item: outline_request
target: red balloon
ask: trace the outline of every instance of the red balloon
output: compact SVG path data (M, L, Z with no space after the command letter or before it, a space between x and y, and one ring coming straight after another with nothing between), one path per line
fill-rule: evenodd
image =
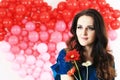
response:
M65 9L67 4L65 3L67 2L60 2L57 6L58 9L60 10L64 10Z
M70 22L70 20L71 20L73 15L72 15L71 11L67 10L64 10L63 13L63 17L65 21L66 22Z
M115 20L111 22L111 28L114 30L118 29L119 27L120 29L120 21L119 20Z
M56 21L54 20L49 20L49 22L45 25L50 29L54 29Z
M0 18L1 18L5 17L7 13L6 14L6 9L2 8L0 8Z
M13 20L10 18L5 18L4 17L3 22L4 27L8 27L8 28L12 26L13 24Z
M33 1L36 6L43 6L43 0L35 0Z
M44 12L40 14L40 21L44 23L48 22L50 20L50 16L48 12Z
M21 5L17 5L15 9L17 14L25 14L26 10L25 6L20 4Z
M4 40L4 34L3 37L1 34L0 37L0 41Z

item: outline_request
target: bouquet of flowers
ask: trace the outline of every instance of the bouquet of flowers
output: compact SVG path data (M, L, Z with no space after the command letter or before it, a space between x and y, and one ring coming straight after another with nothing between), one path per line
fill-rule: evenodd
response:
M74 63L76 65L70 69L67 74L69 75L73 75L77 80L81 80L82 80L81 76L80 71L79 69L76 61L80 60L80 55L76 49L70 51L66 54L65 59L66 62L70 62L70 61ZM85 61L87 62L82 63L82 66L85 66L87 70L85 71L87 71L86 76L86 80L88 80L88 65L89 67L92 63L89 61ZM77 69L78 73L79 79L77 79L77 77L75 75L74 74L76 69Z
M70 62L70 61L74 63L75 65L75 67L74 67L70 70L68 72L69 75L74 75L75 69L77 69L79 78L79 80L82 80L81 77L79 69L76 61L80 60L80 55L76 49L70 51L66 54L65 59L66 62ZM77 79L76 76L75 78Z

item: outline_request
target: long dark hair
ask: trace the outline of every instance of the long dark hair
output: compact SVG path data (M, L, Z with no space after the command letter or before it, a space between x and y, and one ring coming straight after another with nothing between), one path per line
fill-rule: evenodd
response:
M112 80L115 76L115 70L113 66L114 66L114 59L112 55L110 53L110 49L109 51L107 47L108 45L108 40L107 36L106 29L103 17L102 16L97 10L93 9L86 9L88 10L84 10L76 14L73 20L72 25L70 31L71 32L73 36L69 39L70 40L66 42L68 47L68 50L77 49L79 52L80 53L82 62L85 61L85 57L83 53L84 51L84 46L81 46L78 41L76 34L77 22L80 17L84 15L92 17L94 21L94 25L93 23L95 30L95 40L93 44L93 49L91 55L91 56L93 59L93 64L96 68L97 75L98 77L103 79L106 80Z

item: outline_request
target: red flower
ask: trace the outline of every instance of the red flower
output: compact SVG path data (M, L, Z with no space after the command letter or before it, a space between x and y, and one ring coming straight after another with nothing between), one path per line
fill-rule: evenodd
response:
M76 69L74 68L76 67L73 67L66 73L71 76L72 75L74 75Z
M69 62L70 61L75 61L80 59L80 55L76 49L73 50L68 52L65 57L65 61Z
M65 59L65 61L69 62L70 61L74 62L76 70L78 71L79 80L82 80L81 77L79 69L76 61L79 60L80 60L80 56L79 52L75 49L70 51L66 54ZM67 74L70 75L74 75L75 69L73 68L69 70Z

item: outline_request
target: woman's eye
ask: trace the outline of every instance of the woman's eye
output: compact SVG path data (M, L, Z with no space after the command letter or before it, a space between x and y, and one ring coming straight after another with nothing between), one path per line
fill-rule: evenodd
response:
M83 26L78 26L77 29L81 29L82 27Z
M95 28L93 27L88 27L89 30L95 30Z

